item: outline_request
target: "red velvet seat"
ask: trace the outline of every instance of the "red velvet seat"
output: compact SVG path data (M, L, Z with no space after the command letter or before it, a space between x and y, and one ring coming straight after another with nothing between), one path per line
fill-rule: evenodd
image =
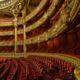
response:
M7 80L11 80L14 79L15 76L18 68L18 63L17 65L16 60L13 59L9 61L11 62L10 66L11 65L10 71L7 77Z
M6 76L10 69L11 65L10 66L10 61L4 62L4 64L5 64L3 72L0 74L0 79L2 79L6 77L8 76Z

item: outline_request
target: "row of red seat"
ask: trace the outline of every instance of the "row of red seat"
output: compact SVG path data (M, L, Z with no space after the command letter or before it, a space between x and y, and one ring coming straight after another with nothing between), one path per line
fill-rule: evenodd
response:
M57 79L62 80L73 80L73 76L74 66L73 66L69 63L65 61L61 60L57 58L50 57L36 56L29 56L26 58L21 58L15 59L17 58L11 59L6 59L5 61L1 61L0 64L0 80L42 80L40 79L45 80L59 80Z

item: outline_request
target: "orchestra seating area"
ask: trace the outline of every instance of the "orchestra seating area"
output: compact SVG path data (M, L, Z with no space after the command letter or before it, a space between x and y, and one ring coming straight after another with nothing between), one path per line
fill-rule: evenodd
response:
M19 58L15 59L17 58L7 59L8 58L2 59L0 61L0 80L75 80L74 71L75 67L70 63L60 59L51 57L41 56L35 56L37 55L33 56L31 55L26 58Z

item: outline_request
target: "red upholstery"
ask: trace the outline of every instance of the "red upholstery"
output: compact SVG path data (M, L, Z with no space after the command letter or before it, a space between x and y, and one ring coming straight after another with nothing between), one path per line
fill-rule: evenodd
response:
M69 63L60 59L51 57L35 56L29 56L26 58L10 59L6 59L4 62L4 60L0 62L0 80L6 79L7 80L59 80L57 79L62 80L73 80L73 75L74 67Z

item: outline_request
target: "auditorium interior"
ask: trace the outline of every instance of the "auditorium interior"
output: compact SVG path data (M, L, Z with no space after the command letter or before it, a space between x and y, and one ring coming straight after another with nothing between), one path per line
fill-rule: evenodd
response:
M80 0L0 0L0 80L80 80Z

